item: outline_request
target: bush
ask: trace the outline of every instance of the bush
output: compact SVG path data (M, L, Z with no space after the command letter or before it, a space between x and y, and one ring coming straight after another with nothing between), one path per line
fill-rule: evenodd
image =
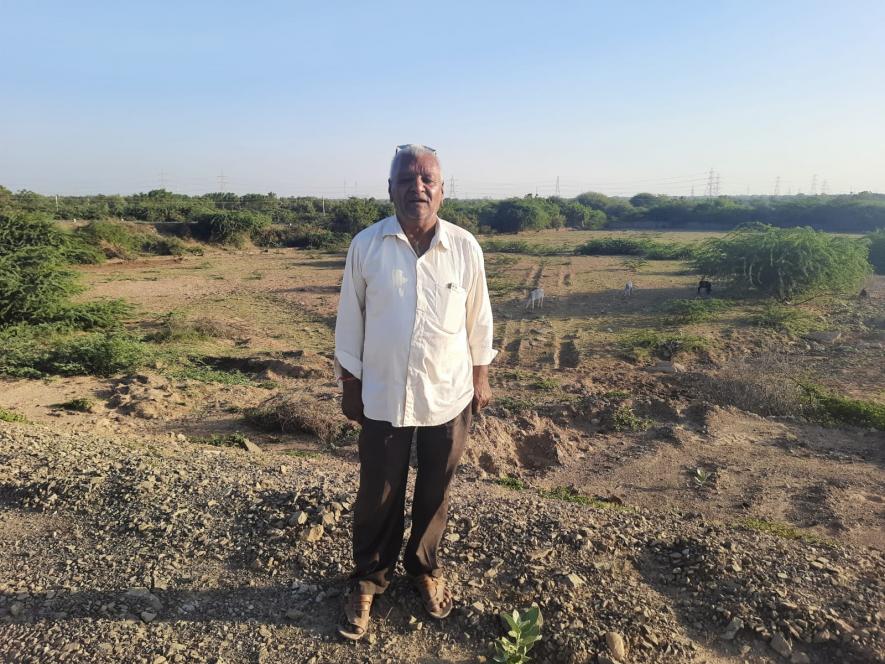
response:
M19 249L11 253L0 256L0 326L23 322L42 322L52 320L62 313L69 297L81 290L76 283L76 275L65 264L59 250L48 246L33 246Z
M866 236L869 241L869 260L877 274L885 274L885 229L880 229Z
M256 233L269 224L270 220L267 216L249 211L221 210L199 210L191 213L190 218L192 234L199 239L208 242L226 245L240 246L246 236Z
M285 433L297 432L313 434L326 443L340 445L355 441L358 433L354 424L350 422L329 402L324 403L307 401L300 397L293 397L289 395L275 395L258 406L245 409L244 417L247 422L261 429Z
M116 221L91 221L90 223L75 230L73 236L77 240L102 252L103 256L130 259L140 254L159 255L182 255L186 253L202 253L200 248L190 248L178 238L161 236L152 228L147 228L136 224Z
M708 342L703 338L682 333L665 333L648 330L643 330L626 335L619 341L619 345L623 352L631 359L635 361L646 361L652 356L669 361L679 353L700 351L708 348Z
M814 331L824 329L824 323L809 313L797 308L775 304L767 304L763 310L750 318L750 323L762 327L770 328L794 337L804 336Z
M554 255L564 255L572 252L565 246L542 245L528 242L524 240L504 240L486 239L481 243L484 252L499 253L513 253L539 256Z
M798 382L790 376L791 372L777 356L767 356L753 360L743 359L734 361L726 365L716 374L684 374L681 379L685 386L700 398L721 406L731 406L763 416L808 416L809 404L805 393Z
M101 299L78 304L66 304L54 318L54 321L68 325L79 330L108 329L118 327L122 319L132 314L133 306L121 299Z
M29 423L26 417L18 413L6 409L0 408L0 421L13 423Z
M693 263L694 271L727 283L737 292L788 299L798 295L825 292L854 292L870 271L867 245L858 240L815 231L810 228L789 228L783 229L755 224L750 227L741 228L725 237L706 241L697 251Z
M106 376L122 371L129 371L138 368L147 355L144 345L134 338L117 330L87 333L72 333L69 327L56 324L46 324L34 325L20 324L0 329L0 347L4 347L4 353L0 354L0 374L13 377L39 378L49 375L75 375L80 374Z
M885 430L885 405L868 401L854 399L840 395L814 384L805 383L801 386L811 403L811 408L816 418L824 422L830 422Z
M328 229L309 226L298 225L300 226L276 226L261 229L253 234L253 240L256 245L264 247L285 247L329 250L346 249L349 241L349 235L342 233L336 233Z
M575 253L581 255L621 255L642 257L651 260L683 260L692 258L694 249L691 245L676 243L662 243L646 238L605 237L591 240L576 248Z
M728 309L731 305L729 301L714 299L679 299L668 301L663 305L662 310L666 314L665 323L669 325L697 323L713 319L720 312Z

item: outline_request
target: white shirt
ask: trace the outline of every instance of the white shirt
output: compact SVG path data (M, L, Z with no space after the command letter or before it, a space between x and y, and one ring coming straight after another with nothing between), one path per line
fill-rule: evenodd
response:
M355 235L348 251L341 289L335 333L335 371L340 379L342 367L361 380L364 414L367 418L389 422L396 426L437 426L454 418L473 400L472 366L488 365L498 352L492 349L493 325L481 247L469 232L439 218L429 249L418 258L395 216L387 217Z

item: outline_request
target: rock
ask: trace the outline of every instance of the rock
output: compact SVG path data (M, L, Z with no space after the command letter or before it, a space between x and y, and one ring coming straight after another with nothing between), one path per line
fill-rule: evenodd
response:
M293 620L297 620L303 617L303 613L301 610L293 608L286 611L285 615L287 619Z
M321 539L324 534L324 527L319 524L314 524L302 532L300 536L303 541L310 542L315 542Z
M14 602L10 605L9 612L13 617L17 617L22 614L24 609L24 605L20 602Z
M789 657L792 651L792 647L788 641L777 631L770 640L769 644L773 650L774 650L783 657Z
M810 664L810 659L808 655L802 652L794 652L790 660L791 664Z
M833 343L839 340L842 335L841 331L835 330L822 331L812 332L806 335L807 339L821 343Z
M261 448L247 438L242 438L240 441L240 447L250 453L255 454L261 453Z
M287 520L288 525L292 526L295 525L303 525L308 522L309 517L308 513L302 510L289 516Z
M611 654L615 659L623 661L626 660L627 652L626 644L622 635L616 632L607 632L605 636L607 646Z
M720 638L724 640L733 640L739 630L741 630L744 626L743 621L738 617L734 617L724 631Z
M564 578L567 585L571 586L573 588L577 588L585 584L585 580L579 575L574 573L566 574Z
M598 664L620 664L606 653L600 653L597 657Z
M155 618L157 614L155 612L147 611L142 611L140 614L141 619L145 622L151 622Z

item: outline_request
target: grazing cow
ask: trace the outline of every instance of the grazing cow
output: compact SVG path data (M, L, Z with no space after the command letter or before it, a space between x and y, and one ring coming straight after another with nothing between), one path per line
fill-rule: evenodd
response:
M623 295L624 293L624 297L630 297L633 293L635 287L632 280L628 280L625 285Z
M862 288L858 296L860 300L869 300L870 298L869 294L866 288Z
M534 309L536 301L538 304L539 308L543 308L544 294L544 288L539 287L532 290L529 294L526 304L526 308Z
M697 292L698 295L700 295L702 290L705 291L705 295L710 296L712 291L712 282L703 278L699 282Z

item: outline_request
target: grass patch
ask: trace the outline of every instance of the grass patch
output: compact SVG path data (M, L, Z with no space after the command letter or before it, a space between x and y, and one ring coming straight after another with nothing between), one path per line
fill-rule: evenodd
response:
M495 398L495 403L503 409L513 413L519 413L529 411L533 409L534 405L531 401L521 398L505 396Z
M287 456L299 458L316 458L320 456L318 452L303 450L285 450L281 453Z
M206 444L218 447L231 447L242 448L249 439L240 431L228 434L213 434L210 436L204 436L188 437L189 442L197 444Z
M628 358L634 361L646 361L652 357L656 357L666 360L671 360L678 354L705 350L709 348L709 342L701 337L686 334L679 332L661 332L653 330L641 330L623 336L618 343L621 350Z
M530 386L535 389L543 391L556 391L559 387L559 382L552 378L539 377L530 383Z
M630 398L630 393L624 390L612 390L604 393L603 396L604 398L612 400Z
M517 491L522 491L529 488L525 482L517 478L509 476L505 476L495 480L495 483L506 488Z
M615 432L638 432L647 430L652 424L650 420L637 416L633 411L631 407L622 402L615 410L612 416L612 427Z
M85 397L78 397L56 405L58 407L69 411L82 412L91 412L95 404L95 400Z
M0 408L0 421L12 423L29 423L28 419L22 415L11 410Z
M574 252L566 245L546 245L531 243L525 240L504 240L488 239L482 241L481 244L484 252L493 253L499 253L520 254L536 256L568 255Z
M51 375L86 375L109 376L121 372L132 371L142 366L149 356L148 348L138 339L124 331L116 330L83 333L72 331L69 327L55 324L29 325L21 324L0 329L0 346L5 350L0 356L0 375L28 378L39 378Z
M694 255L694 250L691 245L679 243L664 243L646 238L606 237L592 239L576 248L573 253L581 255L620 255L641 257L650 260L684 260L691 259Z
M825 423L834 423L885 430L885 405L877 403L843 396L830 391L818 385L807 384L800 384L811 404L811 409L814 417Z
M828 539L815 534L809 533L788 524L755 518L745 518L737 520L736 525L743 528L773 535L783 539L794 540L815 544L826 544L831 542Z
M698 323L713 319L719 313L730 308L732 303L728 301L717 299L679 299L669 301L663 305L662 309L666 316L663 322L667 325L676 325Z
M221 370L198 363L196 364L188 364L169 373L171 377L179 379L189 379L201 382L230 385L255 385L256 381L250 376L238 370Z
M815 331L821 330L827 327L825 323L808 312L793 307L777 304L768 304L759 312L751 317L749 322L754 325L775 330L793 337L803 336Z
M543 498L557 500L602 509L625 511L631 511L631 508L625 506L618 502L588 496L581 493L571 487L560 486L552 489L540 489L537 494Z

